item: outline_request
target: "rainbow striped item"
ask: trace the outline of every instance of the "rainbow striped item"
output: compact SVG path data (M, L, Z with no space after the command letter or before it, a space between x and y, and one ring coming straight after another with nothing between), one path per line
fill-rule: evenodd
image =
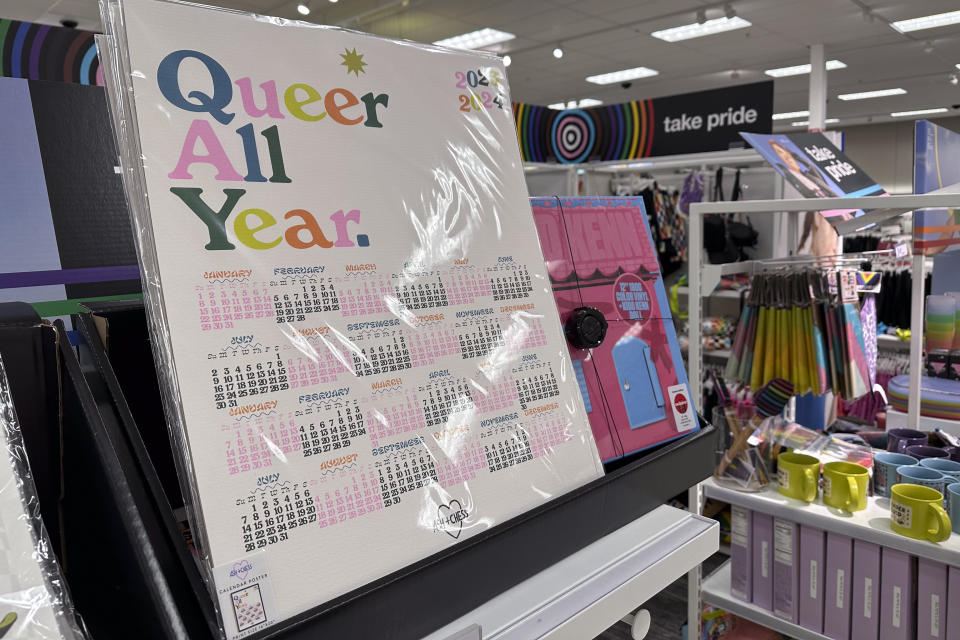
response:
M926 349L930 351L936 349L943 349L950 350L954 342L956 326L956 315L957 302L953 297L946 295L929 295L926 300L926 320L925 327Z
M782 378L772 378L768 384L759 391L754 399L758 414L764 418L774 416L780 414L794 392L794 384L787 380Z
M960 291L947 291L944 295L951 297L956 301L957 309L955 316L955 326L954 337L952 346L952 350L960 350Z
M953 420L960 420L960 381L951 380L924 376L921 382L921 415L929 417ZM888 384L888 396L891 406L897 410L906 413L908 409L908 402L909 374L893 377Z

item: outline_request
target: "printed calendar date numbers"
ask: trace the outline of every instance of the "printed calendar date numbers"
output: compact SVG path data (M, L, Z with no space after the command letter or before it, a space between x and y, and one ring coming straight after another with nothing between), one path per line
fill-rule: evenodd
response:
M248 512L241 515L241 530L245 552L252 552L288 540L290 534L293 530L316 522L317 518L315 504L310 490L302 487L272 488L259 495L250 496L246 501Z
M278 355L276 359L211 369L211 379L216 409L224 409L238 406L240 400L268 393L274 393L289 389L289 382L285 365Z
M329 409L312 421L299 427L303 457L309 457L328 453L349 447L356 438L366 434L362 412L355 402L342 406Z

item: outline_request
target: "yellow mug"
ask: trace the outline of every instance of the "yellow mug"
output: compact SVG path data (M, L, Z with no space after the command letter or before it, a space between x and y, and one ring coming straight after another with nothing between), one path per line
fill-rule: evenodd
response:
M826 505L850 512L867 509L867 487L869 483L869 474L867 468L854 463L837 461L825 464L823 470L823 500Z
M891 489L891 527L895 533L911 538L939 542L947 540L951 535L951 520L942 505L944 495L935 489L926 486L910 484L896 484Z
M781 453L777 459L778 467L777 473L779 493L785 496L807 502L811 502L817 498L820 466L820 461L815 457L794 452Z

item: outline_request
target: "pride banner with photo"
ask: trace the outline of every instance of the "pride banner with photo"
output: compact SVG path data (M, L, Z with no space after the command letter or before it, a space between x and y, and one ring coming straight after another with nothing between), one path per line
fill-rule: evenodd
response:
M805 133L764 135L748 133L740 133L743 138L804 197L811 198L838 197L858 197L887 195L884 189L838 149L821 133ZM830 222L834 224L862 215L863 211L855 209L843 209L819 212Z

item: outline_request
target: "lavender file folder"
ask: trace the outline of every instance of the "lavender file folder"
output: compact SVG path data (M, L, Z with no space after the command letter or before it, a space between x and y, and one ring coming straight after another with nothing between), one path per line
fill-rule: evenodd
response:
M748 602L752 601L752 514L750 510L732 504L731 514L731 594L738 599Z
M826 560L824 594L824 617L823 634L833 640L850 640L851 606L853 578L853 540L849 537L834 533L829 531L826 536Z
M879 636L881 575L881 550L878 545L854 539L853 546L853 578L851 602L851 640L877 640Z
M798 570L799 576L799 587L797 595L799 624L803 627L822 634L824 621L825 583L825 534L823 530L807 526L800 525L800 536Z
M752 517L753 549L752 567L753 577L753 604L770 611L773 607L773 519L772 515L754 512Z
M776 616L793 623L798 623L799 551L799 524L790 521L774 518L773 603L773 611Z

